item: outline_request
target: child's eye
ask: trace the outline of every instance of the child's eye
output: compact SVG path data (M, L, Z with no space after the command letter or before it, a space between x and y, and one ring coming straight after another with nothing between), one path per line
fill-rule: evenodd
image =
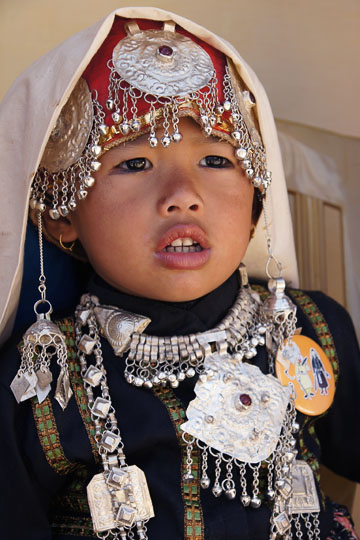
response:
M231 161L224 157L215 155L210 155L205 157L200 160L200 166L206 167L217 168L225 168L232 167L232 165Z
M152 168L152 164L151 163L148 159L144 158L136 158L128 160L122 162L115 167L115 169L120 169L124 171L133 172L143 171Z

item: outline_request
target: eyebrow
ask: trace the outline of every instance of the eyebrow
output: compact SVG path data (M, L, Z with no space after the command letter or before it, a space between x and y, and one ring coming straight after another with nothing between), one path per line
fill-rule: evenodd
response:
M199 144L216 144L220 143L231 144L226 140L221 138L215 135L206 136L199 130L199 134L188 136L187 138L194 143ZM124 148L136 148L148 142L148 133L144 133L134 139L124 142L123 145Z

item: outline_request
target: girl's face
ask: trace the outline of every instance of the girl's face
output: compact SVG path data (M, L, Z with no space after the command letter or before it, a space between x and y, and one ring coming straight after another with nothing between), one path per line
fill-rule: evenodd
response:
M205 295L223 283L239 265L248 246L252 216L253 188L234 155L233 146L214 137L205 137L198 126L190 119L184 118L179 122L183 140L164 149L160 143L156 148L150 148L146 135L107 151L101 159L102 166L95 175L96 183L85 200L70 217L71 222L63 236L63 241L80 240L93 267L102 278L121 291L139 296L167 301L187 301Z

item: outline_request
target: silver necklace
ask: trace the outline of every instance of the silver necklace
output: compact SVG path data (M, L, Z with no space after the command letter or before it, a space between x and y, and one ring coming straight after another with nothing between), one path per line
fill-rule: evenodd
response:
M178 386L181 381L198 373L199 379L195 387L196 398L189 404L186 421L181 427L187 447L187 465L184 480L192 480L192 452L195 444L200 448L202 457L200 485L205 489L210 487L211 481L207 474L209 454L215 458L215 474L211 491L216 498L223 493L230 499L236 498L234 470L239 474L241 490L240 499L243 505L258 508L261 504L259 484L260 468L266 467L267 485L266 497L273 501L270 538L288 537L293 522L297 533L303 520L308 530L313 526L315 532L311 538L318 540L318 505L315 486L310 490L311 510L305 505L300 505L292 484L292 478L310 476L305 461L296 461L295 434L298 429L295 419L294 397L291 387L285 387L271 374L265 375L255 366L242 361L256 356L256 346L265 344L265 336L271 332L277 344L295 330L295 308L284 299L283 291L273 291L273 297L263 310L259 297L245 283L228 315L218 326L208 332L167 338L153 337L142 333L150 321L148 318L108 306L101 306L96 296L84 295L76 311L76 340L83 381L88 396L89 408L96 432L95 436L104 471L95 476L88 486L88 499L95 530L99 534L111 530L113 537L123 540L134 538L134 530L140 539L147 539L146 523L154 514L144 473L135 466L126 465L124 447L110 395L102 354L100 334L107 339L119 357L128 351L128 358L125 362L125 376L130 385L150 387L155 384ZM271 343L270 354L275 346Z

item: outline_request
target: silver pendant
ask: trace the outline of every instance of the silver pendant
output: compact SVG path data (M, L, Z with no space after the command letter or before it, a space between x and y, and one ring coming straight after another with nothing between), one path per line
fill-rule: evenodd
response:
M207 52L188 37L178 33L159 30L140 31L121 40L116 46L113 51L112 63L120 77L139 90L154 96L170 97L175 96L182 97L193 93L209 85L214 73L214 67L211 59Z
M36 395L36 390L37 378L34 372L31 373L27 372L22 373L18 373L14 378L10 386L11 389L18 403L26 400Z
M144 316L135 314L122 310L111 307L102 306L98 306L93 309L100 328L101 334L105 337L113 348L116 356L119 356L129 348L132 336L135 333L142 333L151 321L149 318Z
M213 353L205 359L205 377L198 381L195 387L196 398L190 402L187 412L188 421L181 426L182 430L200 440L209 446L223 453L234 457L245 463L257 463L268 458L275 449L277 445L290 397L291 390L287 387L283 387L279 381L271 375L265 375L255 366L237 361L228 354Z
M63 410L66 408L69 401L73 393L70 386L70 382L68 373L67 369L63 367L60 372L57 383L55 395L55 398L61 406Z
M130 528L137 522L142 521L146 521L154 516L153 508L145 476L142 470L135 465L121 468L114 467L109 473L100 473L94 476L87 487L87 492L89 505L95 533L102 532L120 527L126 527Z
M67 102L62 109L48 140L41 162L40 166L51 172L58 172L67 168L76 162L83 152L88 141L93 123L93 108L91 94L85 79L80 78L77 84L73 90Z
M313 472L307 462L300 460L296 460L292 468L292 482L293 492L289 504L289 510L291 514L296 514L315 513L320 511L320 507L315 482Z

